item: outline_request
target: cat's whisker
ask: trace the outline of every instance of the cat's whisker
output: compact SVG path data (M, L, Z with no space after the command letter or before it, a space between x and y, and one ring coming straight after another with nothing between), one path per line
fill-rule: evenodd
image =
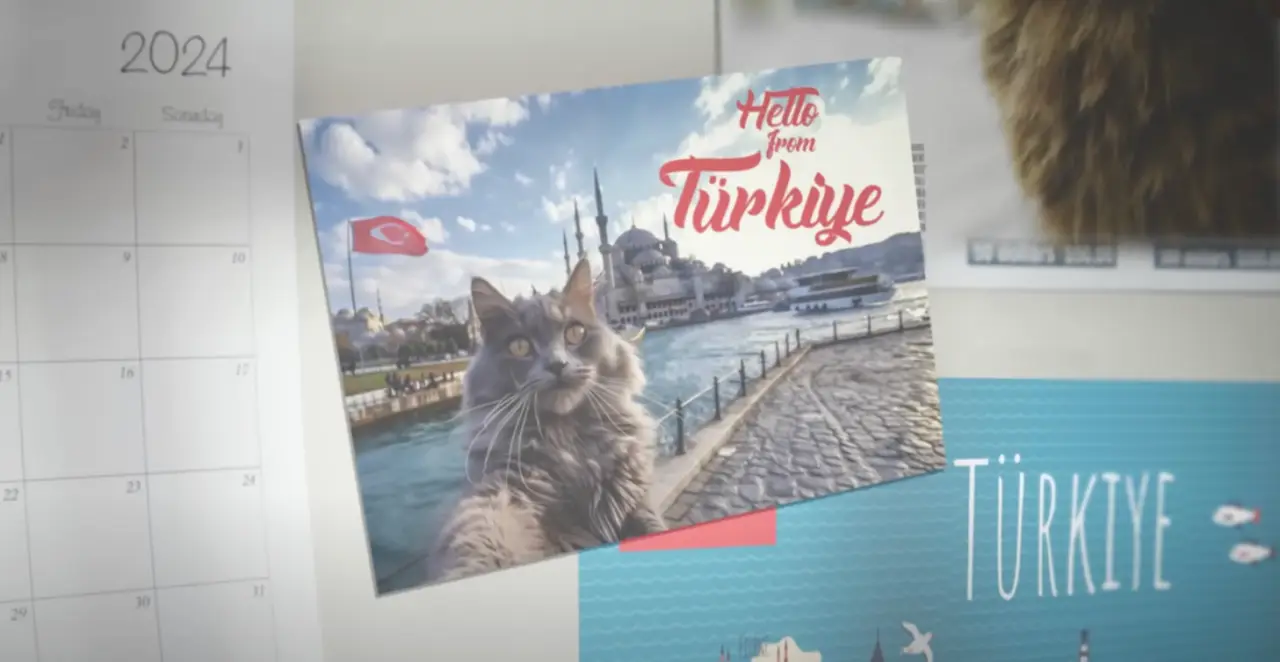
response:
M483 430L495 417L499 415L503 408L502 405L506 405L515 401L520 394L519 390L503 397L499 402L500 404L492 411L488 413L482 421L482 427L479 429Z
M464 469L468 482L474 486L475 482L470 472L471 458L476 442L482 438L482 434L492 417L498 415L514 406L519 392L505 396L498 400L493 412L487 415L480 428L472 433L471 438L464 451L465 457ZM487 470L487 466L482 466L481 474Z
M538 401L537 400L538 394L535 392L533 396L533 408L535 428L535 432L539 435L541 435L543 430L539 413Z
M624 428L618 424L606 409L612 407L604 401L601 396L589 389L586 393L586 399L588 403L596 413L607 421L618 432L625 432ZM614 413L618 413L615 408Z
M510 489L510 477L512 466L512 459L515 454L518 461L517 450L520 444L520 440L523 435L523 429L529 413L529 399L522 399L522 405L520 409L520 414L513 426L512 433L508 440L507 456L503 474L505 483L508 490Z
M654 398L642 392L631 390L631 383L626 380L611 378L600 379L595 382L598 386L608 389L611 393L620 397L630 397L645 401L657 405L664 406L668 406L669 404Z
M664 414L674 408L669 402L664 402L640 393L625 392L616 386L612 386L603 382L597 382L596 387L606 394L621 399L634 399L654 406L660 408Z
M502 471L502 477L504 488L509 489L508 471ZM506 466L509 467L512 448L510 441L508 441ZM525 401L521 399L521 404L517 411L518 415L522 415L525 410ZM490 441L489 449L490 453L496 440L496 435L495 438ZM487 473L488 452L485 459L486 471Z
M527 397L520 397L513 401L518 403L513 406L489 435L489 442L482 465L481 474L487 473L488 469L488 464L493 448L494 443L502 429L503 429L518 415L525 411L528 405L528 398Z
M468 415L487 408L499 406L504 401L510 397L510 394L500 398L476 404L469 407L459 409L449 420L449 422L455 422L467 416Z
M525 417L520 421L519 434L514 440L516 447L516 468L522 484L526 491L530 489L523 471L522 455L524 432L528 417L528 411L526 411ZM537 399L537 392L533 396L533 404L531 408L533 412L536 426L540 432L540 419L538 414Z

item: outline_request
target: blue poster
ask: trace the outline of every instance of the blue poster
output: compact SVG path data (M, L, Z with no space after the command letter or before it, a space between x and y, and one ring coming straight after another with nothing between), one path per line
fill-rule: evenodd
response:
M629 553L611 547L581 555L580 659L584 662L779 662L846 662L911 658L920 662L1177 661L1269 659L1280 649L1276 604L1280 575L1275 556L1280 530L1264 513L1280 508L1276 464L1280 434L1280 384L943 379L940 384L949 467L934 474L782 508L778 514L775 546Z

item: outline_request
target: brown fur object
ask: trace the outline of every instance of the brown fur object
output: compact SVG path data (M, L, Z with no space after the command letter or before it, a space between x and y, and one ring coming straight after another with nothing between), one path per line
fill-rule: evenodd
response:
M1000 108L1017 178L1024 192L1039 205L1041 228L1060 241L1085 241L1224 238L1271 239L1280 235L1277 207L1277 62L1276 25L1270 0L981 0L978 8L983 34L982 55L986 81Z

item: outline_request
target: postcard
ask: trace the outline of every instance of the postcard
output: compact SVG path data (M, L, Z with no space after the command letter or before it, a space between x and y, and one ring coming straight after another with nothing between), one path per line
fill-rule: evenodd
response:
M984 2L859 0L777 0L793 5L793 13L766 26L726 19L723 37L723 62L733 68L843 60L893 50L902 56L912 135L921 155L916 174L930 223L929 262L934 287L1072 290L1271 291L1280 290L1280 215L1276 209L1276 108L1274 20L1255 14L1262 3L1241 3L1206 13L1228 47L1205 55L1193 45L1204 37L1185 14L1157 22L1149 18L1157 5L1194 15L1198 6L1162 2L1037 4L1017 0ZM1053 24L1141 26L1142 36L1105 41L1106 30L1089 31L1089 43L1060 48L1031 32ZM1214 75L1176 77L1157 84L1162 71L1215 71ZM1184 44L1166 51L1138 49L1141 43ZM1195 98L1214 108L1216 121L1205 121ZM1092 80L1082 77L1093 66L1110 73ZM1038 44L1039 52L1012 48L1009 44ZM730 2L729 14L749 11L740 2ZM1145 121L1129 114L1133 108L1145 108ZM1227 27L1249 24L1247 34ZM1165 93L1186 101L1164 102ZM1088 85L1095 97L1080 97Z
M938 470L944 466L918 194L899 57L882 57L823 65L306 120L300 134L374 575L379 595L474 575Z

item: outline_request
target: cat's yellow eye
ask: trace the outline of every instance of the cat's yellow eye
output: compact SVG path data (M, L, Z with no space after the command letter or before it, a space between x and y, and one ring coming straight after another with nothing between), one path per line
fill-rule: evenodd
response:
M580 323L575 322L568 325L564 332L564 336L567 343L571 345L575 345L582 342L587 332L585 326Z
M510 354L517 358L523 358L528 356L532 350L532 346L529 340L523 337L516 337L509 340L507 345L507 349Z

